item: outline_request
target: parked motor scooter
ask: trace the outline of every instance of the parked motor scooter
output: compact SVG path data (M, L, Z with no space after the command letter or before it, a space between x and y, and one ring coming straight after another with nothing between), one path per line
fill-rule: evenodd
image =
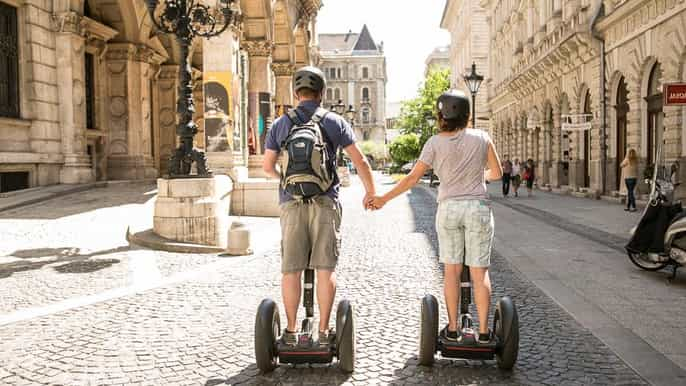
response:
M632 236L625 248L631 261L637 266L648 271L657 271L669 266L672 270L670 281L675 278L678 269L686 264L686 212L682 207L681 202L674 200L675 185L666 177L665 168L658 168L656 163L652 179L645 181L651 185L651 191L648 204L644 209L638 224L632 231Z

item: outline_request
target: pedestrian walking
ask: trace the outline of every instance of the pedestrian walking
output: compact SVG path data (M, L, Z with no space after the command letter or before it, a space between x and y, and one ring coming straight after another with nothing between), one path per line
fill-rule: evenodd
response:
M522 168L521 166L518 158L515 158L515 160L512 166L511 174L512 186L514 193L515 197L518 197L518 190L521 184L522 180L521 176Z
M499 180L503 173L495 147L488 134L482 130L467 128L470 108L469 98L460 91L449 91L439 97L437 103L439 133L431 137L425 144L419 159L412 171L389 192L373 199L370 206L380 209L389 201L417 184L426 171L433 168L441 182L438 191L438 207L436 215L436 228L439 240L440 260L444 265L444 285L445 301L448 311L448 325L440 332L445 339L455 341L459 339L458 313L460 277L464 265L469 266L475 297L479 324L478 343L491 342L492 334L487 324L491 293L491 287L488 271L492 249L494 222L485 182Z
M635 190L637 184L638 172L638 158L635 149L630 148L627 153L625 159L621 162L620 166L624 175L624 179L627 189L627 207L623 210L632 212L636 211Z
M375 187L370 166L357 144L352 128L341 116L320 108L322 95L326 87L325 75L317 67L303 67L294 73L294 92L299 103L297 107L275 120L266 138L263 169L268 176L281 179L279 193L281 212L280 216L282 236L281 247L282 294L286 312L287 326L282 336L285 344L297 344L298 339L297 312L300 301L302 271L309 268L316 269L316 290L319 307L319 345L328 346L330 337L329 320L336 291L335 270L340 253L342 208L339 199L340 180L336 172L336 154L340 147L346 152L358 172L366 193L363 204L369 201L375 195ZM297 153L298 157L285 157L280 173L275 167L281 151L291 154ZM307 163L307 167L289 162ZM317 135L305 135L315 130ZM304 144L307 140L320 142Z
M532 159L528 159L526 164L524 174L524 180L528 193L528 197L532 196L533 187L535 180L535 171L534 162Z
M512 162L508 159L506 159L502 164L503 173L502 182L503 197L507 197L509 194L510 186L510 182L512 171Z

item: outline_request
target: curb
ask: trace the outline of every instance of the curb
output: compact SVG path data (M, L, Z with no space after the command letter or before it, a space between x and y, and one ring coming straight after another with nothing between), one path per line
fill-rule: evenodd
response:
M151 228L143 231L132 234L129 227L126 232L126 240L130 243L136 244L150 249L178 253L216 254L225 252L226 248L202 245L190 243L185 243L167 239L155 234Z

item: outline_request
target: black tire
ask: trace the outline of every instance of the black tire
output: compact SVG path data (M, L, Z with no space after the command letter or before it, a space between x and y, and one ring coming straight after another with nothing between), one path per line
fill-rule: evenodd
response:
M511 370L516 362L518 356L519 340L519 328L518 317L515 305L509 297L505 296L499 300L496 306L494 321L494 331L500 344L496 350L496 356L497 366L503 370Z
M355 356L356 346L354 326L354 314L352 306L348 300L341 300L338 305L337 309L336 324L336 346L340 369L345 372L353 372L355 364Z
M658 271L666 267L668 263L666 262L652 262L647 260L641 256L645 255L641 253L628 252L628 255L633 264L644 270L649 271Z
M438 320L439 316L438 303L436 299L433 295L428 294L423 297L421 304L421 322L420 331L419 354L419 364L425 366L432 366L433 363L437 345L438 331Z
M278 354L276 346L276 340L280 333L280 318L277 305L272 299L264 299L259 305L255 322L255 355L257 367L264 373L272 372L277 367L277 358Z

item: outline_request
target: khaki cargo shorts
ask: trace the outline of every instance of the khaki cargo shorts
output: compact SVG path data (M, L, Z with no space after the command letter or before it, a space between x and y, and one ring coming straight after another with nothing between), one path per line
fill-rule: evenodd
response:
M301 201L290 201L282 204L280 218L282 237L281 244L282 266L282 273L299 272L309 268L334 271L340 253L341 237L340 230L342 211L341 204L326 196L320 196L313 199L311 203L305 203Z
M489 202L485 200L446 200L439 203L436 218L436 227L439 245L439 261L445 264L465 264L471 267L489 267L494 235L494 221Z

